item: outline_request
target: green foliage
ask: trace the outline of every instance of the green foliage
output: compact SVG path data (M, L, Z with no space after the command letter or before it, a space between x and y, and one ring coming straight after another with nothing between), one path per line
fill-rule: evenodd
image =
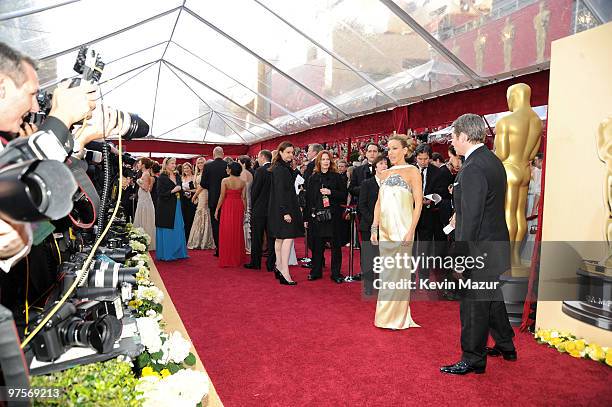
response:
M189 366L194 366L196 362L196 359L194 354L190 352L186 359L185 357L184 363Z
M34 406L81 406L134 407L141 406L141 401L136 399L137 393L135 388L138 381L135 377L129 364L116 360L80 366L50 375L32 377L31 387L47 387L60 388L62 395L58 398L38 399L33 402Z
M355 161L358 161L359 157L359 150L355 149L357 150L352 150L349 156L349 165L353 165L351 164Z

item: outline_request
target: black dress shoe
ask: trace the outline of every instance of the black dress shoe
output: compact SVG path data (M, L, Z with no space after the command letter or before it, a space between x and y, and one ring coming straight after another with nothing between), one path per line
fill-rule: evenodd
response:
M260 266L257 266L250 263L246 264L244 264L244 268L248 269L259 270L260 270Z
M503 359L507 361L516 361L517 359L517 352L515 351L505 351L501 350L496 347L491 348L487 347L486 346L485 350L488 356L495 357L503 356Z
M485 367L475 367L464 361L461 361L453 365L444 366L440 368L441 373L445 373L459 375L463 375L467 374L472 373L480 374L485 373Z
M279 280L281 279L282 275L282 274L275 266L274 270L275 278Z
M345 281L345 277L342 275L339 276L330 278L333 279L331 280L338 284L343 283Z
M310 282L311 281L317 280L322 278L322 276L317 276L311 275L309 274L307 278Z
M215 257L219 257L219 254L220 253L216 252L212 255Z

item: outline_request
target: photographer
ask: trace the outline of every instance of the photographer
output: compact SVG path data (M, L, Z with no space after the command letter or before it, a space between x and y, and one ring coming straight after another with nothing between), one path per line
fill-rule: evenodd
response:
M14 50L5 44L0 42L0 132L2 132L2 145L0 149L12 138L11 133L25 135L36 130L35 126L22 127L24 116L31 112L37 112L39 108L37 97L39 85L36 69L36 63L30 58ZM57 136L70 137L69 128L73 123L77 122L90 115L95 106L95 86L88 84L70 89L66 86L58 87L53 96L51 113L39 130L51 131ZM15 262L24 257L28 253L31 242L31 231L29 225L19 224L7 219L0 219L0 267L7 272Z

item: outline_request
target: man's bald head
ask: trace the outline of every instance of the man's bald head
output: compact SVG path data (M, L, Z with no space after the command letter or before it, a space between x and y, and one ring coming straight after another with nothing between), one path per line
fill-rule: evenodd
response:
M223 158L224 156L224 152L222 148L223 147L217 146L213 149L213 156L215 159L218 158Z

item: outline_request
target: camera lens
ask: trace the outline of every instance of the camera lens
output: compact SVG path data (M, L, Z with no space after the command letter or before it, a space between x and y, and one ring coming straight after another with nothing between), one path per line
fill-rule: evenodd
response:
M122 330L122 325L117 318L111 315L105 315L93 321L86 321L77 317L73 317L65 326L60 333L62 341L65 346L90 347L94 349L99 353L106 353L111 350L115 341L120 337Z
M147 136L149 131L149 125L142 119L138 115L131 113L120 111L118 111L118 121L120 124L120 128L117 129L119 136L127 140L130 140L136 138L141 138Z
M28 176L23 178L23 182L25 183L29 197L34 205L37 207L40 212L44 213L47 208L49 203L46 186L44 181L38 174L34 173L30 173Z

